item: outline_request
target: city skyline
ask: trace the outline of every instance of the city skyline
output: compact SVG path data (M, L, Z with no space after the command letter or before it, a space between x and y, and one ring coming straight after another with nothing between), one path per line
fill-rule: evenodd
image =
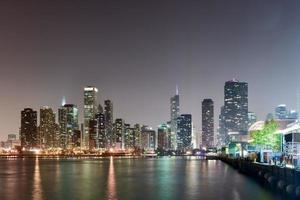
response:
M132 124L136 122L155 127L169 119L169 99L175 92L175 84L179 86L181 113L191 113L198 132L201 127L201 101L206 98L213 98L215 105L215 123L223 100L223 87L225 81L236 78L249 84L249 110L255 112L261 120L278 105L283 103L293 109L297 109L297 95L299 88L300 75L299 41L300 30L298 23L300 16L297 9L300 2L292 1L288 4L278 0L273 3L254 1L253 5L245 7L242 3L230 1L226 3L189 2L184 4L178 1L162 3L144 2L140 4L136 3L88 3L80 16L80 2L72 4L63 1L59 3L37 3L34 10L31 4L7 4L0 8L3 16L0 22L3 29L0 39L2 44L1 53L0 91L2 91L0 121L0 139L6 139L7 134L18 133L20 125L20 111L27 107L38 110L43 106L49 106L57 113L62 97L66 96L66 103L78 105L80 122L83 116L83 107L82 88L87 85L93 85L99 89L101 102L110 98L114 104L114 114Z

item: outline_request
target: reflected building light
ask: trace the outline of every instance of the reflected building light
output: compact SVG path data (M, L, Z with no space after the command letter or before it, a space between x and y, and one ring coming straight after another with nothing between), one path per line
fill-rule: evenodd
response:
M108 177L108 182L107 195L107 199L112 200L118 199L117 198L116 189L116 184L114 168L114 163L112 155L110 158L109 170Z
M41 179L39 165L39 158L36 158L35 163L33 181L33 191L32 196L34 200L38 200L42 199L42 192Z

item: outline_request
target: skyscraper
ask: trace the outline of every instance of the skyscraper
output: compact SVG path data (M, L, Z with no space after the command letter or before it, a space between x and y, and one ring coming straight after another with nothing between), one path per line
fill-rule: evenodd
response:
M40 125L38 129L39 131L38 136L39 134L39 139L40 147L43 148L51 148L56 147L57 142L56 133L55 113L53 112L52 108L48 107L49 106L45 106L40 109Z
M158 149L163 150L168 150L169 148L169 146L170 142L169 142L171 137L171 133L170 126L166 124L160 124L162 125L158 126L158 133L157 131L158 136L158 140L157 145Z
M96 119L98 120L98 127L99 135L98 133L99 144L99 148L104 149L108 146L106 146L107 142L106 132L105 121L105 116L103 112L101 112L96 115Z
M115 129L114 127L115 135L115 148L118 149L123 149L124 147L124 131L125 129L124 124L124 120L119 118L115 120Z
M176 85L176 93L172 98L171 96L170 102L171 106L170 104L171 118L170 122L171 134L171 149L175 150L176 148L177 150L177 119L179 116L179 111L180 113L179 106L179 95L178 88Z
M114 147L115 139L113 128L113 104L111 100L105 100L104 104L105 106L104 110L105 122L105 128L106 134L105 132L107 142L106 144L108 149L109 148Z
M150 127L146 126L142 126L141 129L141 149L148 150L152 150L156 149L156 134L155 130L154 130Z
M185 151L192 148L192 118L191 114L181 114L177 119L177 150L184 151Z
M222 105L219 117L219 123L217 139L217 146L220 147L221 147L228 143L228 136L226 132L225 121L224 105L223 107Z
M77 134L79 129L78 118L78 109L76 105L72 104L64 104L63 106L59 108L58 113L58 118L60 134L60 147L64 149L69 148L74 148L72 147L79 145L74 145L74 137L75 131Z
M96 114L98 109L97 98L98 89L96 87L90 86L88 86L84 88L84 123L83 142L84 144L82 145L86 148L90 147L89 146L88 141L89 143L89 121L94 118Z
M224 92L224 112L225 122L226 134L236 134L243 135L247 134L248 126L248 83L244 82L240 82L234 79L225 83Z
M26 149L35 148L39 147L38 144L37 123L37 112L30 108L26 108L22 111L21 112L21 127L20 131L21 139L21 147Z
M138 148L141 148L141 125L139 124L135 124L133 129L134 133L134 140L135 138L134 146Z
M202 146L207 147L213 147L214 145L214 104L212 99L204 99L202 102Z
M135 145L135 141L134 128L131 128L130 125L125 123L124 126L125 130L124 131L124 148L127 149L134 149Z

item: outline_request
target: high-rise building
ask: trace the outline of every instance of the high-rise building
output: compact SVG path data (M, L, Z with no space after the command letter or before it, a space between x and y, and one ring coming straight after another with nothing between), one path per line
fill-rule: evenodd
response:
M118 149L124 149L124 131L125 129L124 124L124 120L119 118L115 120L114 130L115 132L115 148Z
M135 139L134 146L137 148L141 148L141 125L139 124L135 124L133 129L134 133L134 141Z
M20 131L21 139L21 147L26 149L35 148L39 147L38 139L37 126L37 112L30 108L26 108L22 111L21 112L21 127Z
M95 116L98 110L97 97L98 89L95 87L92 86L88 86L84 88L84 124L83 141L84 145L82 145L86 148L89 148L89 143L88 145L89 139L89 124L90 120L94 119Z
M181 114L177 119L177 150L184 151L185 151L192 148L192 118L191 114Z
M155 150L157 145L156 144L156 134L155 130L154 130L150 127L146 126L142 126L141 129L141 149L148 150Z
M115 146L115 138L113 128L113 104L111 100L105 100L104 104L105 106L104 110L105 122L105 128L106 134L105 132L107 143L106 141L107 148L110 148Z
M58 143L60 148L65 149L67 148L67 111L65 107L63 106L58 109L58 116L59 132L59 141Z
M56 131L55 114L51 108L47 106L45 106L40 109L40 125L38 129L39 131L39 139L40 145L38 145L42 148L51 148L58 147L55 145L59 142L57 142Z
M76 105L72 104L64 104L63 106L59 108L58 112L58 116L60 141L59 143L61 148L65 149L68 148L78 147L78 142L76 139L76 146L74 143L74 137L75 131L78 135L79 126L78 121L78 109ZM76 138L78 138L77 135Z
M99 130L98 136L99 144L99 148L104 149L107 147L107 140L106 133L105 120L105 116L103 112L102 113L98 113L96 116L96 118L98 122L98 132Z
M98 121L95 117L94 119L90 119L89 124L89 149L91 150L100 148L99 147L99 136L98 125Z
M228 136L226 132L225 122L225 118L224 105L223 107L222 105L221 110L219 117L219 124L217 138L217 142L216 146L219 147L221 147L227 144L228 142Z
M166 124L162 123L164 124L162 124L158 126L158 130L157 135L158 135L157 139L158 139L157 145L158 149L163 150L168 150L170 148L169 144L170 146L171 133L170 126Z
M124 131L124 148L127 149L134 149L135 145L135 141L134 128L131 128L130 125L125 123L124 126L125 130Z
M225 122L226 134L242 135L246 135L248 130L248 83L238 81L234 79L225 83L224 92L224 112Z
M171 97L170 101L171 107L170 105L171 117L170 123L171 133L171 149L175 150L176 149L177 149L177 130L177 119L179 116L179 111L180 113L179 106L180 106L179 101L179 95L178 88L176 85L176 94L172 97Z
M207 148L215 146L214 145L214 104L212 99L204 99L202 102L202 146Z

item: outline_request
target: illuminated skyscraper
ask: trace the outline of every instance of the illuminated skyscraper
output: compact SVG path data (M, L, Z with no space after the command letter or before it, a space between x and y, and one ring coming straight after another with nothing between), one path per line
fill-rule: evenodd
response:
M214 104L212 99L204 99L202 102L202 146L205 147L213 147L214 145Z
M78 143L78 141L74 142L74 137L75 131L77 135L79 130L78 117L78 109L76 105L72 104L64 104L59 110L58 118L60 133L60 147L65 149L66 148L72 148L76 146L77 148L78 144L74 146L74 143Z
M22 111L21 112L21 127L20 131L21 139L21 147L26 149L35 148L39 147L38 139L37 126L37 112L30 108L26 108Z
M134 146L138 148L141 148L141 125L139 124L135 124L133 129L134 133L134 140L135 138Z
M83 142L84 144L82 145L86 148L90 147L89 146L88 141L89 143L89 121L93 119L94 119L98 109L97 98L98 89L96 87L88 86L84 88L84 123Z
M124 142L125 149L133 149L135 146L135 141L134 128L132 128L131 129L130 124L124 124L125 129Z
M180 113L179 106L179 95L178 88L176 85L176 94L172 97L171 97L170 101L171 107L170 105L171 117L170 123L171 133L171 149L175 150L176 149L177 149L177 130L177 119L179 116L179 111Z
M225 122L226 134L236 134L243 135L247 134L248 126L248 83L244 82L240 82L234 79L225 83L224 92L224 112Z
M105 132L107 143L106 141L107 148L114 147L115 139L113 128L113 104L111 100L105 100L104 105L105 105L104 109L105 123Z
M157 145L158 149L163 150L168 150L170 148L169 144L170 146L171 133L170 126L166 124L161 124L158 128L158 133L157 131L158 138L157 136L158 140Z
M57 142L56 131L55 114L52 109L52 108L45 106L40 109L40 125L38 129L39 131L39 137L40 147L45 148L51 148L56 147Z
M217 138L217 147L221 147L228 143L228 136L226 132L225 121L224 105L223 107L222 105L221 110L219 117L219 124Z
M123 149L124 147L124 131L125 129L124 124L124 120L122 119L116 119L115 122L114 127L115 125L114 129L115 135L115 148L118 149Z
M155 150L157 145L156 144L156 134L155 130L154 130L150 127L146 126L142 126L141 129L141 149L148 150Z
M181 114L177 119L177 150L184 151L185 151L192 148L192 118L191 114Z

